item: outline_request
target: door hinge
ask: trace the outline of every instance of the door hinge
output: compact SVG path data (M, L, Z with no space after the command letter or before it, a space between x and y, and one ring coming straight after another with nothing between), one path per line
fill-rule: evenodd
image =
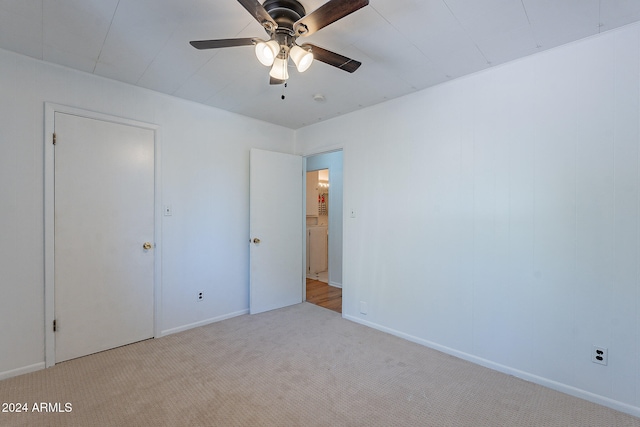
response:
M57 145L56 144L57 140L56 142L57 136L55 132L52 135L52 141L53 145Z
M57 322L54 318L53 323L53 332L56 332L57 330Z

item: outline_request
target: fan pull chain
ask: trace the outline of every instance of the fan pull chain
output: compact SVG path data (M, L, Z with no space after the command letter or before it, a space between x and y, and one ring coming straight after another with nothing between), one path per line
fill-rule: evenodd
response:
M286 87L287 87L287 82L285 82L283 86L283 89L281 97L282 100L285 100L285 96L284 92Z

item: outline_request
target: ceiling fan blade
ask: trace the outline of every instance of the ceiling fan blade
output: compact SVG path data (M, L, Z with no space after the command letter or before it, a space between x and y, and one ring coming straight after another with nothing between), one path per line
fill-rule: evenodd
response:
M284 84L285 82L285 80L276 79L276 78L270 76L270 85L277 85Z
M325 49L315 45L304 43L301 47L308 49L310 49L314 59L325 63L351 73L355 72L360 66L361 62L352 59Z
M298 20L294 25L294 32L300 36L307 36L348 15L369 4L369 0L331 0L326 3L314 11Z
M276 22L269 14L263 6L263 5L256 0L237 0L269 33L272 33L278 26Z
M209 40L191 41L190 44L194 47L198 49L206 49L223 48L230 47L251 45L255 44L255 38L235 38L233 39L225 39Z

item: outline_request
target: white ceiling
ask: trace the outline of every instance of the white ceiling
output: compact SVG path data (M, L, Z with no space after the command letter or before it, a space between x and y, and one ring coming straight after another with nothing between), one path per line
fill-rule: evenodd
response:
M46 61L154 90L294 129L337 116L499 64L640 20L640 0L371 0L368 6L323 29L303 40L363 62L360 69L351 74L319 62L302 74L291 68L288 87L269 85L268 69L258 62L251 46L198 51L187 43L192 40L267 36L259 23L235 0L0 0L0 47ZM300 0L309 14L326 0ZM325 102L313 101L314 94L324 94Z

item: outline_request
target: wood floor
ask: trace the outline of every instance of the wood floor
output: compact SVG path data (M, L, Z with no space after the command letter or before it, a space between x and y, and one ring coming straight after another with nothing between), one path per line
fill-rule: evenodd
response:
M317 280L306 278L306 301L340 313L342 312L342 289L337 287L331 286L326 283Z

